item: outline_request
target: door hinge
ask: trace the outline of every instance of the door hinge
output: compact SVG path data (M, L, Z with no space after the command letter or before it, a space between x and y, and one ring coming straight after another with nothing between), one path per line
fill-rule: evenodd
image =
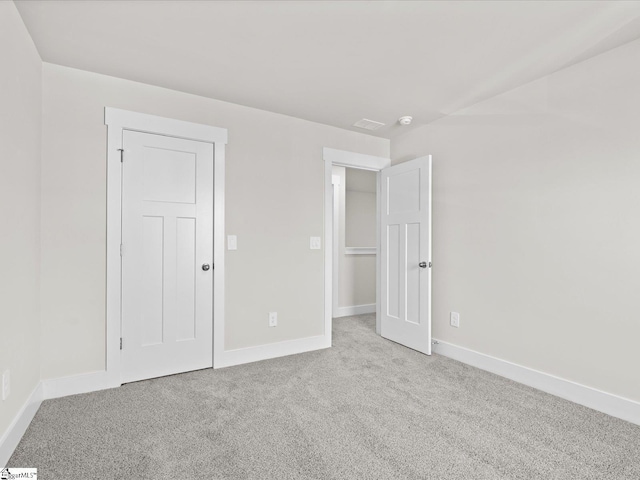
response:
M122 258L123 254L123 244L120 244L120 255Z
M120 350L124 349L123 348L123 340L121 336L120 341Z
M125 149L118 149L118 150L120 153L120 157L121 163L123 163L124 157L123 158L124 150Z

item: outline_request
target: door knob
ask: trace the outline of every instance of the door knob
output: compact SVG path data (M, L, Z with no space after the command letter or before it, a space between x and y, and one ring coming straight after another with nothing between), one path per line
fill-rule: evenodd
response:
M420 268L427 268L427 263L425 262L420 262L419 265Z
M208 271L210 269L210 265L208 264L203 264L202 266L202 270L204 271Z

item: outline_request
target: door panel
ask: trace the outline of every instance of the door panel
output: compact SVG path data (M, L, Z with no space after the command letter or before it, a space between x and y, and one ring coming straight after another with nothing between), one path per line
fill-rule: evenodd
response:
M213 278L212 269L204 271L201 264L211 264L213 256L213 144L136 132L125 131L123 140L125 152L123 167L122 232L123 253L122 260L122 333L123 339L122 362L122 382L128 382L192 370L212 367Z
M407 278L406 283L406 321L419 325L421 320L420 317L420 298L421 276L421 268L418 266L421 260L420 237L420 223L411 223L406 225L406 250L407 254L406 263L406 274Z
M387 264L388 268L387 287L387 306L386 311L388 316L396 318L400 317L400 229L400 225L387 225L388 251L388 260Z
M418 212L420 209L420 168L414 168L406 172L388 176L388 213L392 214L404 212Z
M161 344L163 340L164 323L163 300L164 240L164 218L160 217L142 216L143 236L142 242L144 246L143 252L144 260L142 274L141 318L142 322L142 346Z
M381 236L381 336L427 354L431 354L431 335L430 300L431 278L430 266L431 256L431 157L424 157L384 169L381 173L381 196L382 200L381 219L382 231L386 233Z
M196 200L196 155L190 152L171 151L147 146L143 159L144 163L144 200L149 201L193 204Z
M177 267L176 274L176 300L177 298L176 311L177 315L181 320L178 325L177 334L176 338L178 341L195 339L196 326L195 307L195 295L196 273L195 265L196 257L196 219L192 218L177 218L176 223L176 246L177 256L176 263Z

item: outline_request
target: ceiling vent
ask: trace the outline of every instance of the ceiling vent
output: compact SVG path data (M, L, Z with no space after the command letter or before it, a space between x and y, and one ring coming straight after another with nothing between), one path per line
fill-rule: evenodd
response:
M370 120L366 119L362 119L353 124L353 126L372 131L380 128L384 126L385 124L383 123Z

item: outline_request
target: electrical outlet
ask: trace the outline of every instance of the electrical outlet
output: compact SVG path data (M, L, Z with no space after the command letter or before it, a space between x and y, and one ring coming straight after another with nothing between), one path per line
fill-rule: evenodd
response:
M2 401L6 400L9 396L10 392L10 372L11 371L7 370L3 373L2 378Z
M277 325L277 312L269 312L269 327L276 327Z
M460 324L460 314L457 312L450 312L450 324L452 327L459 328Z

